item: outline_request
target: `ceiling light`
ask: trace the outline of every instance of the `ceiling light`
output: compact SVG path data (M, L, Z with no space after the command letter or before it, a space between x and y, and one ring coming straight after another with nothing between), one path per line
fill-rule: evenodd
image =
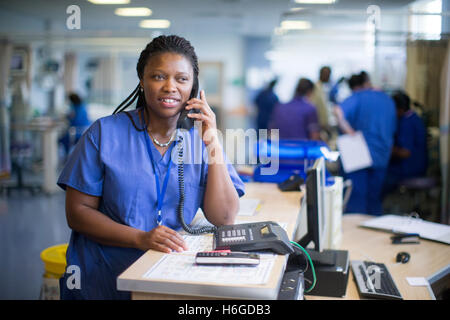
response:
M100 4L129 4L130 2L130 0L87 0L90 2L94 4Z
M294 13L299 12L305 9L304 7L295 7L290 9L289 10L289 11Z
M285 30L302 30L309 29L311 28L311 24L309 21L297 20L286 20L281 22L281 28Z
M149 8L141 7L136 7L132 8L119 8L115 9L115 14L119 16L149 16L153 13L152 12Z
M157 19L148 19L146 20L142 20L139 25L142 28L147 28L162 29L169 28L170 24L170 22L169 20Z
M337 1L335 0L295 0L296 3L303 4L333 4Z

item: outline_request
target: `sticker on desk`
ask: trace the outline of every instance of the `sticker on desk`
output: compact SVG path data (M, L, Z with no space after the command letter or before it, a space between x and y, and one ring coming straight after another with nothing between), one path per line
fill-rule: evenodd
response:
M426 278L422 277L407 277L406 279L410 286L428 286L429 284Z
M187 282L201 282L206 283L238 285L247 284L264 284L268 281L275 259L262 259L259 265L254 267L242 266L200 266L195 264L195 255L188 255L181 253L165 254L158 262L143 275L143 278L157 280L167 280Z

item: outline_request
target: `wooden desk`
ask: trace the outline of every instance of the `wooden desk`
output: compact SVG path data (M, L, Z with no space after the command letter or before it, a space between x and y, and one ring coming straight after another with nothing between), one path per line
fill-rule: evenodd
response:
M406 280L406 277L429 277L444 267L450 264L450 246L443 244L421 239L421 244L397 245L391 245L390 233L358 227L361 222L372 217L365 215L343 215L343 237L340 249L349 251L350 260L371 260L385 263L390 271L404 299L416 299L425 300L431 298L428 289L424 287L411 287ZM261 183L246 184L246 198L258 198L262 200L261 212L251 217L238 216L238 221L272 220L288 223L288 235L292 237L295 232L299 218L300 202L303 195L299 192L280 192L275 184ZM161 258L163 254L155 251L149 250L119 277L119 279L131 280L136 290L132 290L132 299L192 299L197 297L144 292L137 290L145 279L141 277L147 270ZM307 300L344 299L351 300L360 299L351 269L345 298L338 298L311 296L306 295ZM279 256L267 286L272 287L279 285L281 275L284 270L286 260L283 256ZM411 255L410 263L405 264L396 264L395 259L396 254L401 251L408 251ZM203 299L211 297L200 297Z
M302 196L302 192L280 192L275 184L261 183L250 183L246 185L246 193L244 197L262 199L261 208L259 212L253 216L238 216L236 220L243 223L247 222L272 220L281 223L287 223L287 233L291 238L294 234L300 210L300 203ZM160 252L149 250L139 259L123 273L118 277L118 286L119 290L128 290L132 291L132 299L192 299L196 297L190 296L172 295L166 294L145 292L146 280L141 276L164 255ZM276 260L271 272L268 283L264 285L249 285L249 289L263 289L272 290L278 292L278 290L285 267L287 256L279 255ZM201 297L202 299L211 297Z
M355 215L351 214L343 216L343 240L340 249L349 251L350 260L370 260L386 264L401 294L405 300L428 300L432 298L427 287L416 287L410 286L405 277L422 277L427 278L450 264L450 246L441 243L420 239L420 244L410 244L392 245L390 237L393 235L387 232L358 227L362 221L373 218L372 216L364 215ZM343 299L351 300L360 299L352 272L350 272L346 295ZM411 257L409 262L405 264L398 264L395 260L397 253L403 251L410 253ZM340 299L338 298L310 296L305 297L310 300L333 299Z

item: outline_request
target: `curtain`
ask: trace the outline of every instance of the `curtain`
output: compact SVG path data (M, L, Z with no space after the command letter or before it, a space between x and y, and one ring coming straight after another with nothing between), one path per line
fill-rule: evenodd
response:
M429 163L428 173L440 182L441 194L441 201L440 205L441 209L439 220L443 223L449 223L449 170L448 166L449 160L449 140L448 136L449 132L448 126L449 122L449 93L450 89L449 85L448 56L448 40L418 40L416 41L408 41L407 46L407 73L405 89L412 101L419 102L422 106L422 116L429 133L428 147L430 160Z
M75 53L70 52L65 54L64 59L64 81L65 97L66 97L72 92L76 92L77 88L77 75L78 77L77 68L77 57Z
M117 104L120 98L120 79L121 79L119 67L119 59L116 54L112 54L108 57L100 57L98 60L98 67L95 71L93 76L91 97L91 101L98 103L109 105L113 105Z
M447 48L447 40L440 41L426 40L418 40L416 41L408 41L407 46L407 72L405 89L411 99L416 101L423 105L424 117L428 126L439 127L439 110L441 93L439 85Z
M450 41L447 46L447 50L441 77L441 97L440 120L440 143L442 182L441 221L443 223L450 224L450 170L449 166L450 160L450 132L449 128L450 124Z
M0 179L9 176L11 170L10 153L10 140L9 136L10 126L9 111L6 104L7 92L12 52L13 46L8 40L4 39L0 41Z

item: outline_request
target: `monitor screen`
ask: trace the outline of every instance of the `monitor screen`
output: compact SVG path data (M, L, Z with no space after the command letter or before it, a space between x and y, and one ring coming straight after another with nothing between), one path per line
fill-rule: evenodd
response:
M314 163L313 167L308 170L306 178L306 200L307 230L306 234L300 239L299 244L305 247L312 243L314 244L314 250L320 252L323 250L323 242L325 237L326 223L326 219L324 199L325 179L325 165L324 158L318 158Z

